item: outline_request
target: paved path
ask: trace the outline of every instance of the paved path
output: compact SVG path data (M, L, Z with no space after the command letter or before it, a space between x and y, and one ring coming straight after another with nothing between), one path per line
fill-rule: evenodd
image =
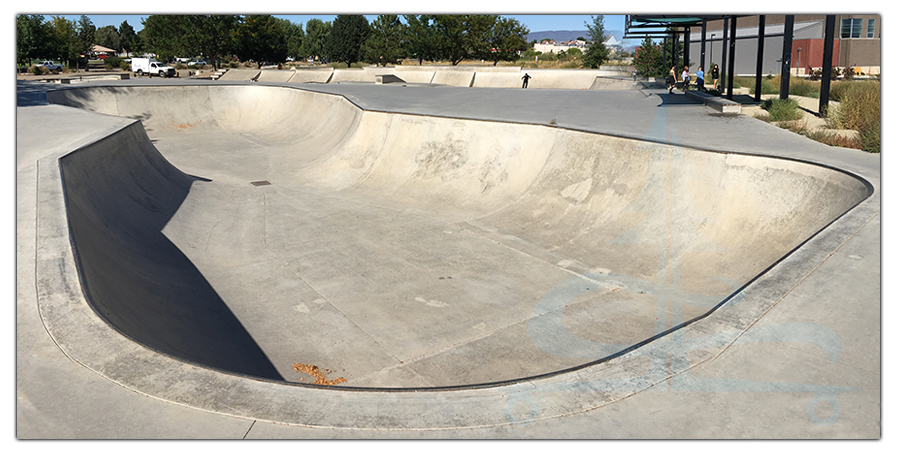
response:
M507 399L508 423L477 427L418 427L408 430L362 430L386 424L350 420L351 426L296 427L231 416L227 410L211 413L151 397L141 388L113 383L59 350L38 313L34 258L46 244L36 237L36 202L41 200L39 181L48 159L124 127L121 119L42 104L41 86L20 85L17 115L17 434L19 438L612 438L878 438L880 434L880 160L878 155L828 147L745 117L724 117L678 96L649 91L639 92L425 88L343 84L334 86L306 85L297 87L342 94L365 110L544 124L725 152L776 156L832 166L868 180L875 192L747 288L745 303L759 308L759 315L738 338L758 342L734 342L703 362L691 363L690 352L669 349L666 357L649 356L665 372L682 371L677 376L640 377L632 370L611 366L607 377L628 379L627 385L573 375L574 389L559 389L554 382L532 384L535 390ZM606 390L612 393L632 387L643 381L635 391L590 410L547 416L533 406L551 401L571 402L576 396ZM665 137L650 129L661 113L665 115ZM678 345L686 340L675 334L656 343ZM478 415L460 404L455 413ZM417 407L404 399L394 406ZM687 336L703 336L700 328Z

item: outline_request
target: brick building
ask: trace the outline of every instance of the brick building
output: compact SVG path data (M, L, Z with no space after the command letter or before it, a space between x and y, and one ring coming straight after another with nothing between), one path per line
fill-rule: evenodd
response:
M881 49L881 16L876 14L845 14L836 16L832 65L842 68L850 67L862 74L880 75ZM791 53L791 72L805 76L814 69L822 67L825 31L825 15L794 15L793 41ZM760 16L742 16L737 19L737 30L735 46L735 75L754 75L756 71L756 62ZM779 74L781 70L781 60L785 19L785 15L765 15L763 74ZM723 20L712 20L707 22L706 41L706 70L711 62L720 63L722 54ZM695 67L700 64L701 27L692 27L690 37L690 59Z

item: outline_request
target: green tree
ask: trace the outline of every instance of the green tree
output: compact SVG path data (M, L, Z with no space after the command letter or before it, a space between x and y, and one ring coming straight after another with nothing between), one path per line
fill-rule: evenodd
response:
M604 35L604 15L595 16L591 15L591 22L584 22L588 30L591 42L583 57L583 67L588 68L597 68L609 59L609 52L604 43L608 37Z
M98 29L95 34L95 44L118 51L121 51L121 41L117 30L114 26L108 25L109 26L104 26Z
M17 63L23 66L28 66L34 59L50 57L52 50L48 45L50 41L49 29L45 27L43 15L17 15L16 30Z
M208 59L215 69L219 68L217 62L219 58L229 55L235 47L234 40L234 35L240 18L235 15L189 15L185 24L188 26L187 37L189 45L186 49L187 55L192 56L200 55Z
M302 56L303 44L305 36L302 26L286 20L285 19L283 24L286 44L286 54L290 57L297 58Z
M81 15L77 23L77 27L79 50L79 54L84 56L86 61L91 53L95 40L96 28L91 20L88 16Z
M121 23L118 29L118 32L120 40L120 50L126 52L126 55L139 51L140 47L139 39L132 26L128 24L127 20Z
M653 42L652 38L646 37L641 44L635 51L634 63L637 73L643 76L648 77L652 76L656 77L665 75L666 71L663 61L662 51L659 45Z
M405 35L405 27L400 21L397 15L381 15L371 24L371 32L363 45L363 56L366 62L379 64L383 66L399 63L405 56L404 47Z
M495 15L434 15L433 18L436 35L436 46L437 54L440 58L449 60L454 66L467 59L490 59L490 33L499 16Z
M406 22L406 32L405 45L407 55L417 59L420 65L426 60L433 61L437 59L438 54L436 40L435 29L432 23L432 17L428 15L403 15Z
M499 61L515 61L518 57L520 52L529 48L528 44L525 39L529 32L529 29L514 19L501 17L496 20L490 32L490 45L491 47L489 55L492 62L496 66Z
M65 62L70 67L74 67L78 60L80 47L78 43L77 30L76 23L61 16L52 16L50 23L50 42L54 50L52 56Z
M177 56L187 56L192 54L192 44L188 35L191 29L186 15L151 15L142 20L143 29L138 34L145 51L155 54L163 60Z
M269 15L245 15L235 30L235 50L241 60L255 60L259 69L263 62L283 62L287 56L287 41L285 35L284 21Z
M306 33L299 55L303 57L316 57L321 58L326 56L326 48L331 29L331 23L323 21L317 18L311 18L306 25Z
M362 48L370 33L370 27L366 18L362 15L337 15L327 42L327 55L329 59L341 62L346 63L348 67L354 62L360 62L363 58L363 52Z

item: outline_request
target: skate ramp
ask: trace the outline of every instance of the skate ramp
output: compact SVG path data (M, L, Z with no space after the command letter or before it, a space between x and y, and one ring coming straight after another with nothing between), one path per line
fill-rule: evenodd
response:
M635 90L645 88L642 84L630 78L620 78L596 76L591 84L589 88L592 90Z
M293 77L294 71L290 70L266 69L261 71L257 81L264 82L280 82L278 83L288 82Z
M249 81L254 78L261 74L261 70L257 69L229 69L217 80L226 81Z
M333 73L334 69L332 68L301 68L295 70L293 75L289 80L289 82L298 83L328 83Z
M121 132L60 159L60 166L66 190L67 209L72 242L78 256L84 285L97 313L123 334L153 349L190 362L226 371L241 371L248 375L277 380L284 380L259 347L188 258L162 234L162 229L188 193L193 182L201 180L180 172L169 164L152 145L139 124L133 124Z
M65 159L64 170L74 241L94 309L126 335L152 348L186 360L237 373L295 382L310 381L291 369L294 363L316 364L348 380L346 386L412 388L485 384L551 373L610 357L668 328L701 317L868 195L868 185L847 174L820 166L756 156L715 153L558 128L362 111L341 97L288 88L246 86L82 88L49 93L49 101L141 120L149 139L137 128ZM214 354L223 343L203 325L212 313L221 315L210 328L237 337L242 355L223 367L233 351ZM171 332L182 313L196 318Z
M435 72L432 82L434 84L458 87L471 87L475 77L475 71L471 70L457 70L438 68Z
M524 74L524 72L482 72L476 72L472 87L508 88L517 88L522 86L522 80L521 78Z

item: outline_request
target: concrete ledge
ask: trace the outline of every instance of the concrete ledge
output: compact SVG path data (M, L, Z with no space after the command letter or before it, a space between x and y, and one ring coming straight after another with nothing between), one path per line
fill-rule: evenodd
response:
M375 75L375 84L398 83L405 83L404 80L392 74L386 74L382 75Z
M741 106L739 103L696 90L689 90L685 93L693 98L701 101L706 105L724 113L741 113Z

